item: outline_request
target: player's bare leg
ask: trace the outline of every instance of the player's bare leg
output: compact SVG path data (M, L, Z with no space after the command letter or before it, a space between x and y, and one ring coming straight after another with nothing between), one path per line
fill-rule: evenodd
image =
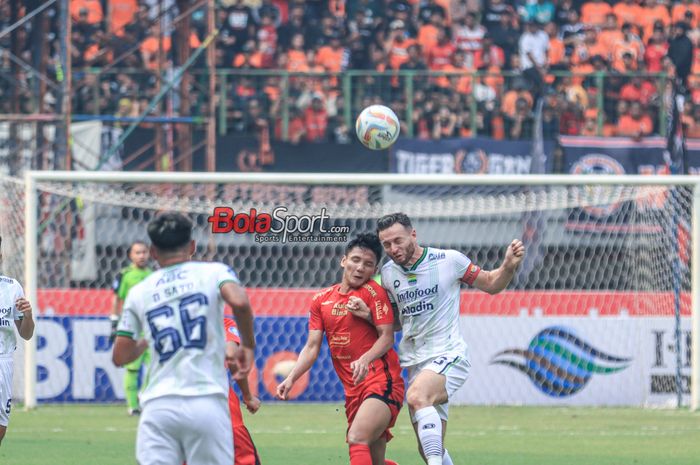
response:
M444 434L440 417L434 406L448 402L446 387L446 377L431 370L422 370L408 388L406 399L415 421L414 427L418 439L421 455L428 465L442 465L443 447Z
M6 426L1 426L0 424L0 445L2 444L2 440L3 440L6 433Z
M370 452L372 460L372 465L385 465L386 444L386 437L382 436L372 443L370 445Z
M351 465L384 465L383 455L380 462L375 462L371 450L370 446L380 438L388 426L391 420L391 412L387 404L378 399L372 398L367 398L360 406L348 431L347 438L350 450L350 455Z

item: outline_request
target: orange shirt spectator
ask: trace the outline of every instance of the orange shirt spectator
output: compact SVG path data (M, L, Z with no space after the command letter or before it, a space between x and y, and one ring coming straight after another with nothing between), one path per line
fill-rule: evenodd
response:
M685 16L687 11L691 12L693 16L692 20L690 24L692 28L697 28L700 24L700 4L694 3L694 0L687 0L687 3L677 3L673 6L672 13L672 22L675 23L683 21L688 22Z
M634 0L624 0L623 2L619 2L614 6L613 11L617 18L618 26L619 27L626 23L635 24L641 24L642 14L643 16L642 9Z
M629 113L623 115L619 118L616 130L616 134L621 136L640 137L651 134L653 130L653 124L651 118L647 115L641 113L641 107L639 103L633 103Z
M641 58L642 48L642 44L637 37L632 34L626 34L622 41L618 41L613 47L612 52L612 64L614 69L620 72L628 71L624 61L625 54L630 54L634 65L632 69L636 69L636 63Z
M602 57L608 61L610 57L610 51L598 38L595 30L589 29L591 30L586 31L584 42L575 47L571 60L574 65L576 65L587 62L593 57L597 55Z
M415 40L406 38L402 40L395 40L393 41L389 50L389 64L392 69L397 70L400 68L401 64L405 63L408 59L408 48L412 45L416 44Z
M342 71L344 67L344 59L345 49L340 46L339 40L336 47L329 45L319 48L315 59L316 65L323 67L327 72L334 73L338 73Z
M648 5L642 9L642 20L640 24L643 28L643 37L645 40L652 36L654 24L657 21L661 21L666 28L671 25L671 18L668 10L665 5L657 4L655 0L648 0Z
M643 81L639 78L633 78L631 82L624 85L620 90L619 99L626 100L632 102L636 101L641 103L646 106L656 94L658 89L650 82L645 80Z
M583 4L581 8L581 22L588 25L603 25L608 14L612 13L612 9L609 4L601 0L594 0Z
M309 65L307 60L306 51L300 50L290 49L287 53L287 65L286 69L290 72L307 72L309 69Z
M141 43L140 48L144 64L151 69L156 69L158 65L159 38L155 35L150 35ZM164 36L162 42L162 52L167 55L172 45L170 36Z
M508 91L503 97L501 104L501 110L503 114L510 117L514 117L516 113L516 103L520 98L525 99L528 104L529 109L532 109L533 103L533 99L531 95L528 91L524 90L517 90L513 89Z
M602 31L598 35L598 42L603 45L606 49L610 51L618 41L622 41L625 37L618 26L616 17L613 13L606 17L606 23Z
M563 41L555 37L550 37L549 43L548 56L548 65L556 65L560 63L564 60L565 56L565 47Z
M118 36L122 36L124 32L124 26L131 23L138 9L138 5L136 0L109 0L110 30L113 33Z
M448 42L447 43L439 44L432 48L428 55L427 63L429 69L434 71L443 69L446 66L450 64L453 55L456 49L454 45Z
M95 24L101 22L104 16L101 2L98 0L70 0L70 13L73 19L77 21L80 15L80 10L85 9L88 11L87 19L88 24Z
M438 37L439 29L435 26L431 24L427 24L420 27L418 34L417 41L426 55L433 46L437 45L438 41Z
M314 97L311 105L307 107L304 113L304 120L306 128L306 140L309 142L321 142L325 140L327 131L328 121L328 116L326 111L320 98Z
M263 58L262 54L258 51L254 49L254 46L250 44L246 44L243 48L243 51L235 56L232 64L234 68L248 69L253 68L261 68L263 63Z
M487 74L482 78L484 85L489 87L495 91L497 95L501 95L505 79L503 78L500 67L495 65L490 65L486 70L480 69L480 72L486 72Z

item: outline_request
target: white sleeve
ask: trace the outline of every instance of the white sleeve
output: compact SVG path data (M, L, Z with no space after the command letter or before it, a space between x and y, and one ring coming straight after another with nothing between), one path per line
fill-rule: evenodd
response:
M120 320L117 329L117 335L129 337L133 339L138 339L143 331L143 324L136 306L136 300L133 296L139 292L129 292L125 300Z
M450 262L451 268L454 274L454 280L461 281L467 271L471 261L467 256L458 251L454 250L449 250L447 253L447 257Z
M20 285L18 281L15 281L14 295L12 300L13 316L12 316L14 320L20 320L23 318L23 314L18 311L15 304L16 300L20 298L24 298L25 296L22 286Z
M236 284L240 285L241 283L235 271L231 267L219 262L216 276L217 288L220 288L224 283L229 282L233 282Z

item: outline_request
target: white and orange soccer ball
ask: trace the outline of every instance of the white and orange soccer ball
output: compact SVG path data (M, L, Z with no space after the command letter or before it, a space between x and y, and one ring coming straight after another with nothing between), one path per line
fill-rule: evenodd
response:
M371 149L376 150L388 149L398 138L400 131L400 123L395 113L389 108L382 105L371 105L363 110L358 117L356 121L356 132L358 137L362 144Z

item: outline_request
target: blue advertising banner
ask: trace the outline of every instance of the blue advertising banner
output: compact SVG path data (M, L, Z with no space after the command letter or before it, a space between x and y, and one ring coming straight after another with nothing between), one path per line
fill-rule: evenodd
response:
M664 228L675 227L689 221L688 200L684 199L689 193L688 189L652 186L635 190L631 187L615 186L571 187L569 194L589 206L571 209L566 227L569 231L623 234L632 233L670 233ZM660 137L646 138L638 141L628 138L602 138L561 136L561 143L563 150L565 172L572 174L599 174L622 175L626 174L643 175L670 174L665 153L667 149L667 140ZM686 166L691 174L700 172L700 141L688 141ZM674 219L667 218L672 214Z
M38 401L43 403L62 402L116 402L124 399L123 380L123 369L115 367L111 360L112 347L109 343L110 325L108 317L57 316L53 317L39 317L37 327L38 342L36 359L38 367L37 392ZM258 344L256 351L256 365L250 376L258 381L251 383L251 390L265 401L273 400L276 387L286 376L307 339L307 317L258 317L255 321ZM290 398L301 401L340 401L344 399L343 388L333 368L327 345L324 339L324 345L318 359L310 372L298 379Z
M501 141L488 138L468 138L433 140L399 139L391 149L390 160L390 171L396 173L427 174L452 174L456 173L473 174L531 174L532 156L532 141ZM552 156L554 143L547 140L544 144L545 162L545 172L552 172Z
M591 137L562 136L560 140L564 156L564 168L566 173L577 174L670 174L663 154L667 148L667 139L660 137L651 137L636 141L630 138L616 137L609 138ZM687 148L687 167L690 175L700 173L700 140L688 140L686 144Z

